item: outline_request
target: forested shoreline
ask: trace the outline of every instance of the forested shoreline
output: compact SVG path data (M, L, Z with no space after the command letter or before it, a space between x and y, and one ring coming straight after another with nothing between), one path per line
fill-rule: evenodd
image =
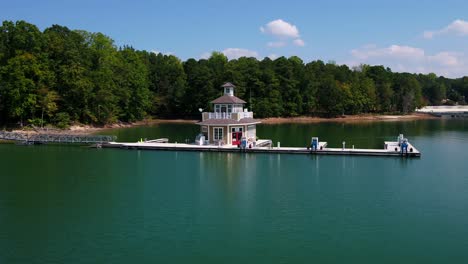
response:
M256 117L326 116L332 117L344 114L379 113L409 113L424 105L455 104L464 104L468 94L468 77L451 79L429 74L396 73L385 67L364 65L351 69L347 66L323 62L319 60L306 63L297 57L271 59L241 58L229 61L222 53L215 52L207 59L189 59L183 62L176 56L137 50L129 46L117 47L112 39L101 33L93 33L81 30L71 30L64 26L54 25L41 32L36 26L24 21L4 21L0 29L0 125L5 126L32 124L38 126L49 124L66 128L70 123L97 124L111 124L119 121L130 122L150 117L165 118L199 118L198 108L210 109L209 102L222 94L221 84L229 80L237 86L236 95L247 102L247 107L255 111Z

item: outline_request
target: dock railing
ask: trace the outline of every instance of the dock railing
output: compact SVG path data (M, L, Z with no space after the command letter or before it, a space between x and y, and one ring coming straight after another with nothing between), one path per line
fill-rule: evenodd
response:
M83 144L96 143L106 143L115 141L117 137L116 136L102 135L84 135L62 134L42 134L44 133L31 134L12 132L4 131L0 131L0 139L5 140L17 141L21 142L30 143L79 143Z

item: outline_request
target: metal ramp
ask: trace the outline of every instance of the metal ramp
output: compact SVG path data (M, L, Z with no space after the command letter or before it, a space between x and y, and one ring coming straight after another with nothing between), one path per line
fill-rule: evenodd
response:
M41 133L28 135L28 134L4 131L0 131L0 139L5 140L18 141L18 142L31 144L32 143L75 143L79 144L106 143L115 141L117 137L116 136L102 135L83 135L61 134L45 134Z

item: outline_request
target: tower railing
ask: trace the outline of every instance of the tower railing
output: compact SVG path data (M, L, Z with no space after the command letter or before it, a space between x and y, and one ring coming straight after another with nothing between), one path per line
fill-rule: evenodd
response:
M232 113L222 112L206 112L202 113L202 120L215 119L230 119L238 121L244 118L253 118L253 112L237 112Z
M207 119L232 119L232 113L222 112L210 112L209 114L209 118Z

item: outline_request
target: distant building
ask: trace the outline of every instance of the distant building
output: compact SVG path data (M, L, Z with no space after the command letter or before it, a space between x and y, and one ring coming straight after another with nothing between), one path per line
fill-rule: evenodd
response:
M202 122L197 123L201 128L201 132L205 137L209 144L224 144L239 145L244 136L247 140L247 141L252 143L256 141L256 124L262 123L260 121L253 118L253 113L244 108L245 101L233 95L235 87L232 83L227 82L220 87L224 87L224 95L212 101L214 112L202 112Z
M468 118L468 106L464 105L448 106L442 105L444 106L426 106L420 109L416 109L415 112L425 113L444 118Z

